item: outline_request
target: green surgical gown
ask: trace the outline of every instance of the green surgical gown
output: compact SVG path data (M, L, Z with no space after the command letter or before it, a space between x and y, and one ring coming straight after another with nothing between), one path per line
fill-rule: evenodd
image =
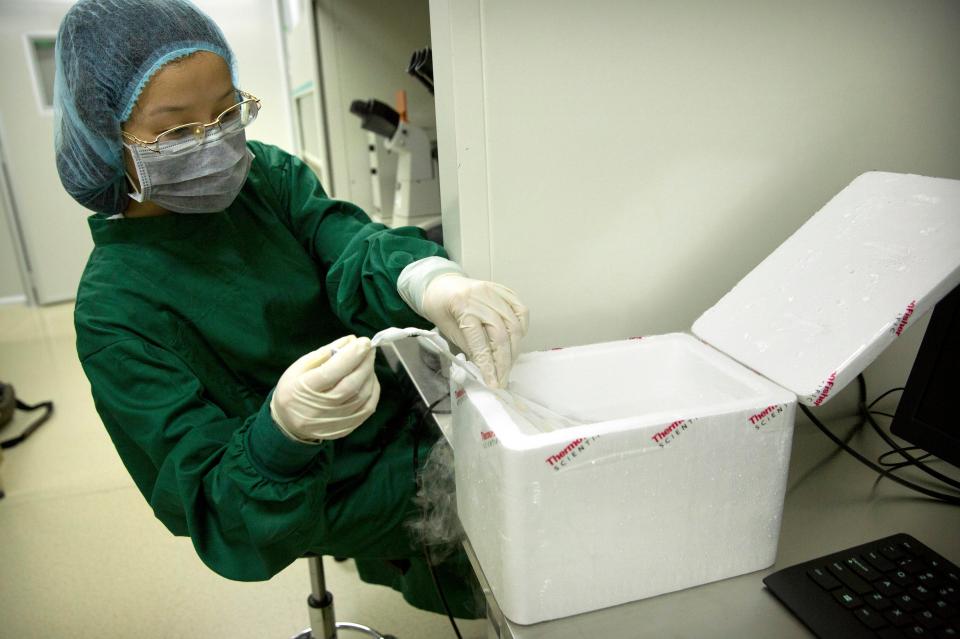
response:
M388 326L426 326L398 295L395 284L402 269L415 260L446 253L414 227L391 229L372 222L357 206L328 198L313 172L297 158L273 146L249 142L255 158L242 192L227 210L210 214L179 214L133 219L89 218L95 245L79 285L75 314L78 351L98 412L127 470L161 522L175 535L189 536L200 558L215 572L234 580L266 580L307 552L354 557L363 579L397 588L412 605L435 611L442 609L418 548L402 524L414 514L413 446L417 441L421 462L432 437L415 438L416 415L410 394L378 354L376 371L383 391L375 414L347 437L315 445L295 442L284 436L270 417L269 402L273 388L286 367L302 355L348 334L369 336ZM468 564L461 552L438 567L444 592L458 616L476 616Z

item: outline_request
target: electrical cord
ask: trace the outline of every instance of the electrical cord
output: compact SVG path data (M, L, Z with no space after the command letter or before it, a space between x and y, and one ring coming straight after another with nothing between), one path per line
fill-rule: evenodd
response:
M816 427L837 445L859 461L879 474L883 474L884 470L850 447L827 429L805 405L800 405L801 409ZM934 491L908 481L894 475L887 475L891 480L926 495L942 501L956 505L960 505L960 497Z
M462 639L462 637L438 578L433 563L430 558L427 544L424 538L421 543L424 556L432 581L455 634L458 639ZM414 483L418 484L419 452L419 444L421 431L426 425L426 419L442 401L447 400L446 395L432 403L422 412L414 429L413 436L413 448L412 459Z
M884 392L868 404L866 408L869 413L875 415L880 415L894 420L895 415L890 413L872 410L878 403L891 394L895 392L905 391L905 387L895 387ZM923 449L913 446L903 448L898 446L894 443L886 438L884 438L893 448L879 457L882 458L890 454L897 453L901 450L911 451ZM883 465L895 465L900 467L913 464L909 461L904 463L886 464ZM862 374L859 374L858 379L863 387L865 387L865 380ZM924 460L932 455L928 453L917 459L918 462Z
M938 492L891 474L885 469L869 460L836 436L811 412L807 406L801 404L800 407L803 412L820 431L838 446L859 461L879 474L881 478L885 476L894 481L908 488L938 500L955 505L960 505L960 496L947 493ZM880 430L870 415L865 403L866 385L863 376L859 374L858 378L861 400L860 405L861 419L865 419L873 424L876 429ZM910 456L906 449L900 447L886 437L884 432L884 438L894 449L885 454L898 453L908 459L910 465L919 463L923 467L922 462ZM892 390L883 395L889 394Z
M915 467L937 478L942 478L943 483L956 488L960 488L960 482L941 474L927 466L926 460L934 455L927 453L917 458L908 455L910 451L923 449L915 446L905 447L896 446L879 457L878 463L882 457L892 454L898 454L908 460L906 461L881 464L887 466L880 475L877 481L890 476L895 471L907 467ZM873 428L880 428L877 424Z
M857 433L859 433L866 424L866 420L863 415L859 415L859 421L850 430L845 436L843 440L844 444L849 444L849 443ZM859 386L859 398L858 402L861 404L866 402L867 394L866 386L865 383Z
M908 465L911 463L909 462L896 462L884 461L884 458L894 454L898 454L898 451L894 450L890 450L879 456L877 462L881 465L885 467ZM933 456L931 453L927 453L917 459L922 461ZM905 449L909 451L922 450L920 447L912 446Z
M921 461L911 455L906 448L899 446L878 424L864 402L860 402L860 410L876 433L889 445L891 449L898 452L902 457L919 470L954 488L960 489L960 482L927 466ZM857 377L859 382L865 389L865 381L862 374ZM892 477L888 471L881 474Z
M895 392L905 390L905 387L898 387L887 390L883 393L872 401L866 408L871 409L884 398ZM862 374L858 377L863 377ZM865 379L864 381L864 388L865 386Z

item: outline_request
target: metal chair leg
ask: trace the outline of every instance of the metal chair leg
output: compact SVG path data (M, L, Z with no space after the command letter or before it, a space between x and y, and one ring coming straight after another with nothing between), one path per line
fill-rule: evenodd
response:
M398 639L391 635L383 635L370 627L358 624L346 622L336 622L333 601L333 596L326 588L324 570L321 556L309 556L308 560L311 579L311 593L308 598L309 614L311 626L296 635L291 639L335 639L339 637L338 631L348 631L362 633L374 639ZM323 634L316 634L318 630Z

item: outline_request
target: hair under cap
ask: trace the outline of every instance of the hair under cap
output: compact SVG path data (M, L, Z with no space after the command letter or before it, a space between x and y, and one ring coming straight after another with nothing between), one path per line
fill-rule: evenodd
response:
M81 205L96 212L109 215L121 213L127 208L128 199L122 152L121 124L128 118L142 91L154 74L166 64L199 51L206 51L219 55L228 63L235 87L238 83L235 59L219 27L193 4L185 0L81 0L70 8L60 25L55 49L56 69L54 92L54 137L57 169L64 188Z

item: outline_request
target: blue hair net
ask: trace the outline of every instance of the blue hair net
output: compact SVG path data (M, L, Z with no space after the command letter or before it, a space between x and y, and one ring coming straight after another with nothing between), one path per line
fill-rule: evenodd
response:
M125 211L128 201L122 153L121 125L129 116L141 92L154 74L167 63L199 51L208 51L221 56L231 69L234 85L238 84L235 59L219 27L195 6L186 0L80 0L69 9L60 26L56 43L56 71L54 91L54 131L57 168L64 188L81 205L96 212L112 215Z

